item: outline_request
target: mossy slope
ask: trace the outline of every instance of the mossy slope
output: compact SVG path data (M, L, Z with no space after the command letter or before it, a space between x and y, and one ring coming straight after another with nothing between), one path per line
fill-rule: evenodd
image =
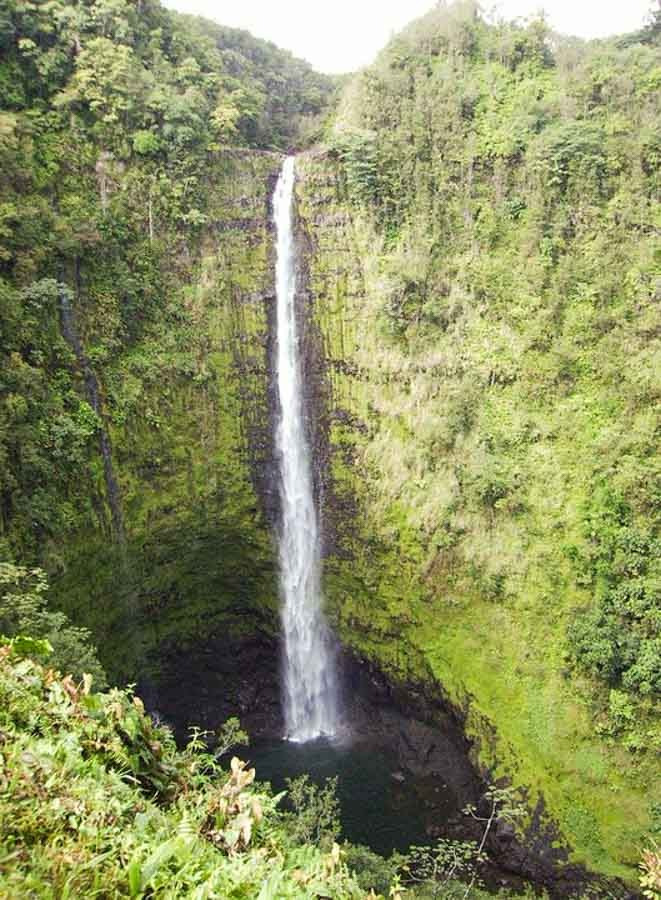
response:
M141 658L161 642L174 639L181 644L203 637L231 619L240 631L271 626L275 603L271 538L257 496L257 473L266 470L271 451L268 403L268 309L271 298L272 240L267 202L280 156L247 152L217 158L210 173L208 223L192 245L171 248L179 257L176 281L172 284L170 321L101 370L106 389L114 460L121 494L126 535L126 544L109 546L105 536L83 533L77 556L68 554L65 569L56 586L73 616L94 626L103 649L107 635L109 661L134 628L140 633L136 653ZM90 581L93 585L94 609L87 607Z
M463 714L478 764L527 788L531 808L538 806L541 827L560 827L559 839L571 847L571 858L599 872L632 880L641 842L651 826L655 777L653 719L643 719L651 745L643 753L625 749L621 740L596 733L602 700L597 690L568 669L566 631L576 609L588 602L590 587L581 584L567 546L584 540L581 517L604 470L613 465L614 482L628 477L625 445L633 455L649 444L646 412L626 414L607 359L625 335L626 319L600 345L588 375L571 390L545 394L543 371L554 368L558 345L573 346L576 337L562 328L549 352L525 350L513 309L504 323L496 284L484 288L487 301L478 307L467 297L447 328L409 330L405 340L393 340L386 311L393 284L428 240L419 222L404 225L398 242L386 243L371 218L355 207L341 168L332 157L318 150L300 160L299 212L311 242L310 278L316 318L323 333L330 397L331 484L325 499L325 521L334 525L337 510L353 510L326 562L326 589L330 611L343 641L374 659L396 678L432 681ZM493 258L487 255L477 264L485 269ZM513 366L511 376L497 369Z

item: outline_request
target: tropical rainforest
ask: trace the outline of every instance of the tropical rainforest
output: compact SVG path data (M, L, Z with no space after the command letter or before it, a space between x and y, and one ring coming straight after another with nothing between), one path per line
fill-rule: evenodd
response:
M0 0L0 894L7 897L477 897L486 834L496 819L534 853L541 841L558 851L556 865L587 872L573 896L661 897L660 695L661 671L659 396L660 350L659 211L661 20L656 12L639 32L590 43L554 34L542 18L511 23L492 19L470 0L437 6L398 35L360 72L335 79L248 33L172 12L153 0ZM343 841L332 791L293 781L287 796L272 791L234 748L248 739L234 719L217 723L201 701L212 646L229 680L249 642L276 646L279 634L273 437L274 251L271 196L286 153L296 153L295 202L306 401L322 530L326 613L345 652L376 667L399 694L436 697L461 726L474 768L488 783L483 841L438 843L389 860ZM190 712L191 739L176 743L166 717L176 687Z

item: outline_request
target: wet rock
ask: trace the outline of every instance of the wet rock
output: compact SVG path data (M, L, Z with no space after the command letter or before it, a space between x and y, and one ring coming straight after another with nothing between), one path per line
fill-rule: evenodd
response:
M178 741L184 743L192 726L214 732L230 717L238 716L244 729L252 736L278 736L282 734L283 724L279 687L278 658L274 642L266 637L256 636L237 638L224 634L211 635L205 645L184 650L176 646L162 647L159 653L159 676L140 681L139 691L148 707L156 710L170 724Z

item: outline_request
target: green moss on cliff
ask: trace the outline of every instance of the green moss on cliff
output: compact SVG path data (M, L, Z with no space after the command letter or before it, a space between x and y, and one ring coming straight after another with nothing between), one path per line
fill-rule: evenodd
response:
M0 557L47 566L58 603L95 631L108 670L117 677L133 676L159 642L204 638L212 627L273 628L274 595L273 553L256 490L270 453L267 369L268 305L272 290L271 237L267 203L281 158L277 150L310 138L331 98L333 81L281 50L246 33L168 11L157 2L73 5L59 2L26 6L10 1L0 23L0 189Z
M254 474L269 452L269 413L267 403L267 305L271 290L271 235L266 206L270 181L280 164L278 155L240 154L219 159L209 175L209 223L190 248L179 247L179 270L170 283L169 316L148 330L141 341L96 368L106 389L114 467L120 493L125 534L124 542L109 543L106 532L87 529L54 548L61 570L53 588L70 614L93 629L110 672L117 678L145 670L145 662L162 643L200 641L219 627L272 628L275 614L274 565L271 540L255 491ZM87 299L94 307L99 301L92 288Z
M631 879L643 835L652 825L659 725L652 693L631 694L625 716L609 713L609 690L572 666L570 628L608 590L631 590L628 571L648 572L641 553L627 562L624 535L632 528L639 548L653 523L654 472L653 343L651 200L655 169L647 152L654 50L600 45L573 62L569 44L552 56L542 27L490 29L466 7L435 12L404 35L346 93L328 154L307 154L300 164L299 206L312 242L311 275L332 387L331 435L334 487L327 503L358 509L352 530L346 525L327 567L327 592L343 639L380 661L393 675L433 680L463 713L481 765L528 788L532 807L541 799L576 859L598 871ZM607 72L611 91L584 101L597 72Z

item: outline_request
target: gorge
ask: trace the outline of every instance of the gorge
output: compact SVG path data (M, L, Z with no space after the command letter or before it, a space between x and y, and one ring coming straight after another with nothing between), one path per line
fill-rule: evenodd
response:
M268 743L335 733L346 719L358 753L372 758L395 798L410 787L424 816L414 839L480 841L484 828L462 808L488 819L488 786L512 791L525 816L495 823L485 846L500 879L506 870L557 896L635 896L642 852L652 852L659 823L658 367L658 21L635 34L589 43L551 34L543 22L493 23L470 2L438 7L394 38L370 67L337 83L251 35L166 11L155 0L55 3L10 5L0 21L0 635L49 638L55 667L118 688L132 682L148 710L171 724L182 747L194 726L214 731L236 714L254 742L236 753L248 761ZM88 797L46 794L65 753L66 728L82 728L81 767L89 775L93 709L117 746L132 747L121 768L146 791L120 822L99 869L122 897L130 865L198 827L197 854L220 879L247 878L244 896L257 896L273 871L296 897L299 869L339 897L362 897L328 848L283 849L287 838L230 849L221 824L198 824L206 801L186 786L187 758L168 748L165 783L184 785L174 801L158 781L166 741L130 701L98 692L63 714L67 685L54 689L22 659L3 697L3 753L20 773L0 799L3 828L12 836L9 896L25 896L26 876L89 896L97 849L67 823ZM27 696L41 682L55 725L34 727ZM173 856L137 890L161 896L178 865ZM187 799L198 798L176 825L158 818ZM264 826L251 819L255 841L276 814L260 793ZM107 724L121 706L127 727ZM118 790L113 769L104 790ZM293 673L281 697L282 671Z

